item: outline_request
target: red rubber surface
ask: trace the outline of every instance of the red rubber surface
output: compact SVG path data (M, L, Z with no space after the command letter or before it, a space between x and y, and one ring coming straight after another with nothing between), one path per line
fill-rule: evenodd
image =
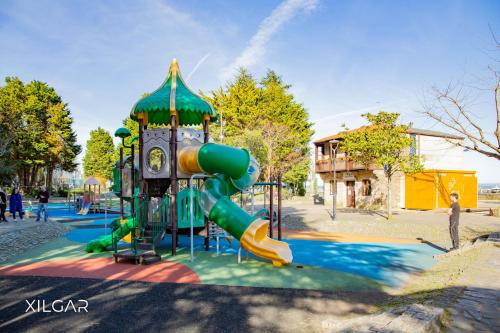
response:
M196 273L186 266L178 263L163 261L149 265L135 265L127 263L114 263L114 258L88 258L73 260L68 259L58 260L54 260L9 266L0 267L0 275L63 277L88 278L111 280L121 280L155 282L190 283L197 284L201 282Z

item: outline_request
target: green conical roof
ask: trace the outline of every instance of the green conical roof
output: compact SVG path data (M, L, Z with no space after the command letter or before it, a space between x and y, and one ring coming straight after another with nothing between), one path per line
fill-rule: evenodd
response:
M176 59L174 59L171 64L167 78L161 86L151 94L140 99L133 107L131 113L131 119L136 120L139 118L147 119L147 123L152 124L166 125L170 124L170 114L178 114L178 125L198 125L203 123L203 120L206 114L213 123L217 118L217 113L210 104L201 97L190 90L184 82L180 74L180 71Z

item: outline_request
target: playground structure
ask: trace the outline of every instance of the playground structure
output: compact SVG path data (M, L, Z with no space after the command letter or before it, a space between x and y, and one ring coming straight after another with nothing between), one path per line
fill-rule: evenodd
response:
M94 177L88 177L84 182L83 189L72 189L67 192L66 205L69 209L73 208L78 215L86 215L89 213L112 213L117 211L113 206L112 197L111 199L110 193L101 193L101 182Z
M272 261L273 265L278 266L291 263L293 256L288 245L281 241L281 177L278 182L256 183L260 173L260 166L247 150L218 144L210 142L209 123L217 120L217 114L210 104L194 93L183 82L175 58L171 64L167 78L157 90L137 101L131 112L131 118L138 121L138 135L132 138L128 147L124 140L132 134L125 128L118 129L114 135L122 139L120 158L115 169L113 190L120 198L120 216L111 235L102 237L89 243L85 249L89 252L99 252L113 246L115 260L131 259L136 263L147 263L161 259L156 248L166 233L171 233L171 253L176 256L179 233L189 232L191 239L191 255L193 251L193 235L195 231L206 230L205 249L210 249L210 222L214 222L240 242L241 247L258 256ZM250 214L231 200L231 196L250 190L256 184L270 186L270 212L263 209ZM278 240L273 239L273 187L278 187ZM130 249L119 251L117 245L120 239L131 234ZM130 202L131 210L127 216L124 212L124 201ZM203 131L180 126L202 125ZM123 157L124 148L129 148L132 155ZM179 182L187 183L187 188L179 189ZM163 127L149 129L147 125L159 125ZM135 150L135 140L139 147L137 156Z
M85 215L89 213L89 211L93 211L95 213L99 211L100 199L101 195L100 182L94 177L90 177L85 180L83 187L83 194L80 203L80 209L78 214Z

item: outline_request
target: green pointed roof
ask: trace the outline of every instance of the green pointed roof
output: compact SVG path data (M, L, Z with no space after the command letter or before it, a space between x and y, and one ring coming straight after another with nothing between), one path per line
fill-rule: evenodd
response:
M146 119L148 124L153 124L166 125L170 124L170 115L177 113L178 117L178 125L198 125L203 123L203 120L206 114L212 122L217 120L217 114L211 105L201 97L190 90L182 79L176 59L173 59L166 79L162 85L155 91L151 94L140 99L133 107L130 115L133 120L138 120L139 118Z

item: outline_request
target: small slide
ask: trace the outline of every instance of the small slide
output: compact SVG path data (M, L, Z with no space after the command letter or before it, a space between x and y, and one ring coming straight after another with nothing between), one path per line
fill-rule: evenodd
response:
M80 215L87 215L90 209L91 203L89 200L88 202L84 202L83 205L82 209L77 213Z
M111 246L114 238L121 239L128 235L134 227L134 223L133 218L129 218L121 221L118 219L114 221L121 222L121 226L117 229L110 235L102 236L88 243L85 249L86 252L90 252L99 253L105 251L107 247Z
M269 226L269 221L262 218L264 212L260 211L252 216L230 200L230 196L251 186L256 182L260 173L260 166L247 150L210 143L201 146L184 148L179 154L179 165L184 172L189 173L203 172L214 175L207 179L200 190L199 203L206 216L228 232L234 237L240 241L241 246L257 256L271 260L274 266L281 266L292 262L292 253L287 243L269 238L267 234Z

